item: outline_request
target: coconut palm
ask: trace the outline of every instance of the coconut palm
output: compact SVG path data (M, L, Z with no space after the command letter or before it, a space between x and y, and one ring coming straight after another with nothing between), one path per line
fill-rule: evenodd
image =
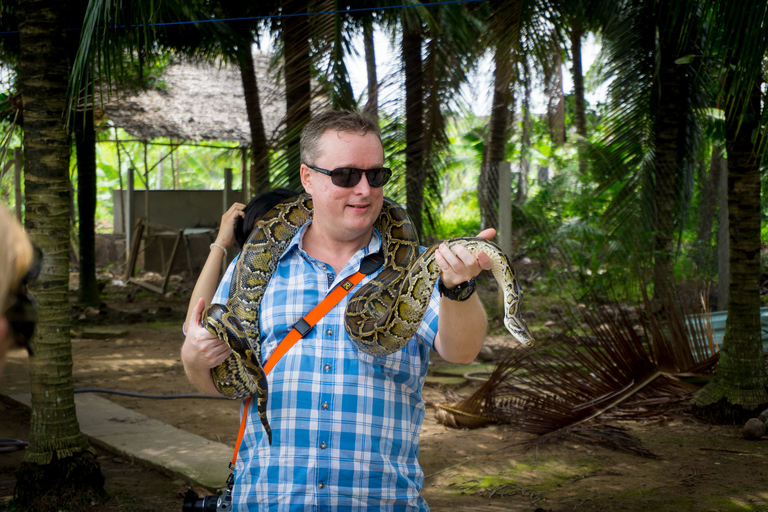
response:
M38 333L33 342L35 354L30 363L30 379L32 398L32 418L29 444L22 467L17 474L16 503L20 510L47 510L38 505L47 501L56 510L104 495L103 479L94 455L80 431L75 412L69 322L68 286L69 280L69 222L70 216L69 179L70 140L64 121L68 72L67 47L65 39L66 18L65 5L54 0L21 0L18 6L20 50L19 84L24 104L24 141L26 205L26 229L46 255L36 292L41 312Z
M480 32L478 21L462 5L450 4L427 8L414 1L406 8L381 11L383 24L400 47L402 67L400 78L404 86L398 91L399 97L388 103L396 106L394 125L388 128L400 141L405 171L404 185L407 211L420 237L424 234L424 220L434 226L433 214L440 201L439 174L444 167L449 141L446 131L448 110L456 100L460 85L466 81L466 73L476 63L480 50L477 44Z
M557 14L560 7L557 1L541 1L517 0L513 2L492 1L488 3L488 9L480 13L488 20L483 43L494 51L494 82L492 110L488 125L488 135L477 189L481 216L481 228L497 226L498 184L498 166L505 158L505 151L514 115L513 91L517 84L524 84L530 77L529 69L535 65L546 74L554 74L553 48L559 48L558 27L549 21L560 19ZM525 186L517 189L524 195ZM526 63L530 59L534 64Z
M706 104L706 89L702 74L690 66L680 66L674 62L684 55L700 51L699 43L692 34L682 32L682 21L673 8L686 9L692 18L699 19L692 2L658 3L651 0L623 4L603 26L607 76L613 78L609 91L611 106L606 134L598 144L605 150L598 152L593 169L606 190L620 182L622 187L607 212L606 224L621 243L621 252L626 255L640 255L640 259L653 267L654 298L672 297L675 236L681 232L692 190L693 170L701 138L699 117Z
M726 73L721 97L725 112L726 149L728 157L728 215L730 246L730 280L726 329L716 378L692 400L700 414L721 421L741 421L752 416L768 403L768 384L761 340L759 280L760 266L760 230L761 214L760 163L766 151L766 138L763 124L768 107L764 105L761 116L761 96L762 66L768 50L765 28L768 24L768 6L761 2L732 4L711 0L705 0L702 8L711 15L710 55L716 58Z

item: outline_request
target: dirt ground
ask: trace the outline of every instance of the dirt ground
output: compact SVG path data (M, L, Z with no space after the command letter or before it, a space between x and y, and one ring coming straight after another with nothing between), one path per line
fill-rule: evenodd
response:
M476 430L454 430L436 423L433 408L429 406L421 437L420 461L426 476L423 494L433 510L469 511L478 510L540 511L608 510L625 511L768 511L768 438L758 441L743 440L738 426L714 426L698 420L683 411L650 422L622 422L658 459L613 451L602 446L563 441L535 449L522 444L533 437L499 424ZM165 298L132 286L124 287L108 284L104 291L105 308L76 313L72 340L75 388L99 388L147 394L184 394L197 392L186 379L178 356L182 340L181 325L189 291L177 279ZM100 450L99 460L112 498L108 503L94 506L94 510L110 512L137 511L160 512L181 510L185 482L143 467L138 463ZM102 395L128 408L212 440L233 446L238 432L238 402L206 399L152 399ZM0 437L27 439L29 412L0 402ZM0 455L0 505L12 497L14 481L13 471L21 461L22 452ZM486 342L498 354L516 345L509 336L493 335ZM436 384L429 379L424 393L426 401L442 401L445 384ZM468 381L451 389L465 397L479 384ZM92 330L106 327L113 331L95 339ZM442 363L436 356L433 367L438 370ZM17 353L10 357L26 357Z

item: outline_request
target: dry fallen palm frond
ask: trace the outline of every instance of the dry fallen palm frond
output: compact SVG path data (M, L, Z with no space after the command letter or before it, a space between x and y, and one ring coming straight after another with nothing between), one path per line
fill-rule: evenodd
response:
M562 323L566 328L551 346L518 350L502 361L486 383L471 396L462 400L452 400L436 418L447 425L470 427L471 422L461 423L461 413L513 425L526 432L556 438L560 435L585 435L590 439L601 439L610 446L620 447L628 434L617 435L616 431L595 426L595 419L609 415L624 418L640 418L682 407L697 388L679 377L704 378L716 366L717 354L711 354L711 330L705 322L689 322L681 300L664 307L665 318L660 318L646 308L634 321L628 308L597 306L582 309L580 314L583 330L579 331L563 319ZM637 443L630 451L647 455Z

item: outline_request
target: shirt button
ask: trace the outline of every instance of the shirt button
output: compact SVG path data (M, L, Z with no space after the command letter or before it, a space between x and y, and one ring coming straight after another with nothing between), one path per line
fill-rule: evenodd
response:
M322 450L326 449L326 445L327 446L325 442L321 442L320 447Z
M326 332L327 336L331 337L333 333L332 329L328 328Z
M325 372L329 372L331 369L331 368L330 364L326 364L324 367Z
M328 269L327 265L323 265L322 268L323 271L327 271Z
M322 405L322 408L325 410L327 410L329 406L328 402L324 402Z
M325 484L321 482L321 483L318 484L318 488L321 489L323 489L325 486Z

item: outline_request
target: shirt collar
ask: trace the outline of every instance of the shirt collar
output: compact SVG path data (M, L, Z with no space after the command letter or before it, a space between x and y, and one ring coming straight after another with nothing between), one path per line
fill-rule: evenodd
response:
M281 260L292 251L296 250L306 258L310 258L303 248L303 237L312 221L310 220L301 227L298 233L294 236L283 254L280 258ZM382 243L380 234L375 226L371 239L367 245L361 249L362 255L359 250L353 258L359 257L360 262L367 255L376 253L381 249ZM359 266L359 261L355 264Z

